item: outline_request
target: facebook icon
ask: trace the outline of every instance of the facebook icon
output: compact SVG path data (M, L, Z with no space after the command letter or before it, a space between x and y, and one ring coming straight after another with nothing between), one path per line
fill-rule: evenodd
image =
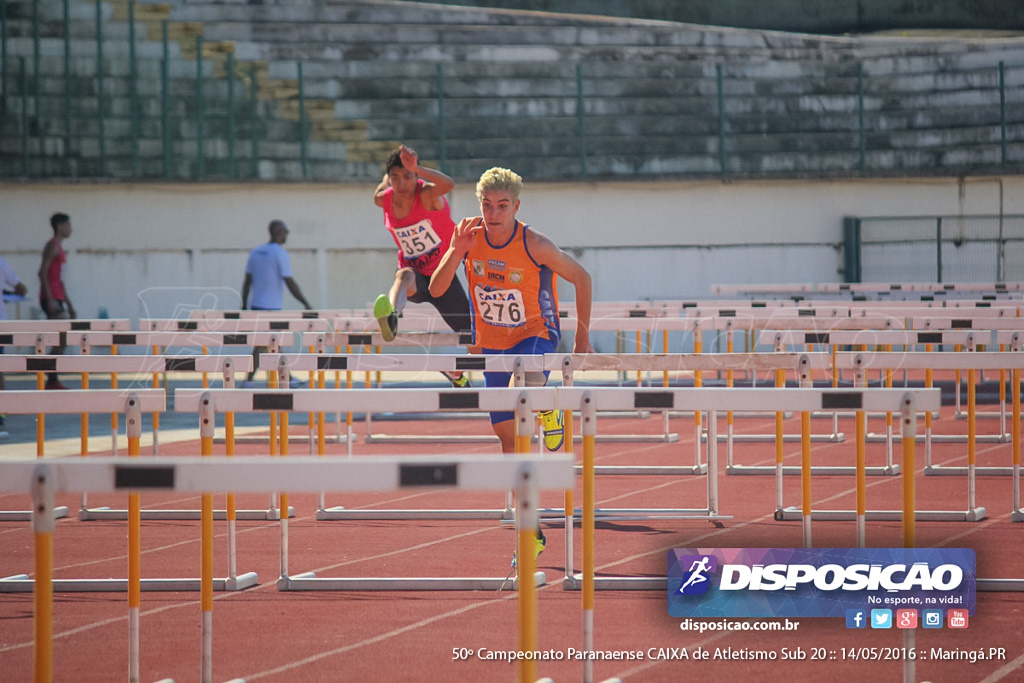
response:
M867 622L866 611L862 609L846 609L846 627L849 628L862 629L867 627Z

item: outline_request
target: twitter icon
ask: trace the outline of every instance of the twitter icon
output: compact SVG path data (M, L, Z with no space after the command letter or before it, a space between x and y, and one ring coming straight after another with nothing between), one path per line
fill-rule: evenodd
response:
M871 627L877 629L892 629L892 611L889 609L871 609Z

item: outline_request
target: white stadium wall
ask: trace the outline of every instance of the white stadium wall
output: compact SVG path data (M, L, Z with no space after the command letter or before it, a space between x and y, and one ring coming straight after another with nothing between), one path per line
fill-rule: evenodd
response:
M272 218L284 219L290 229L288 243L296 279L316 308L363 307L390 284L395 261L394 248L371 199L372 187L337 184L83 184L19 183L0 185L0 250L37 298L37 275L42 247L51 234L47 218L56 210L71 214L74 233L66 243L68 258L66 279L80 317L170 317L191 306L237 308L246 257L250 248L267 239L267 225ZM575 254L594 274L596 300L633 300L645 298L709 298L712 284L815 282L842 282L842 224L843 216L1024 213L1024 177L908 180L903 179L718 182L713 181L607 182L548 184L526 182L519 216ZM463 182L450 197L456 218L477 212L472 185ZM22 318L40 314L33 304L22 304ZM562 298L573 299L572 287L562 286ZM299 305L286 293L286 308Z

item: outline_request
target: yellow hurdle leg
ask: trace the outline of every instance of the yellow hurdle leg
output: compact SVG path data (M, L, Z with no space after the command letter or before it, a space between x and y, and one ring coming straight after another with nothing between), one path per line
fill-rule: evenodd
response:
M53 683L52 657L53 617L53 538L56 522L54 516L54 495L47 466L41 463L36 468L32 490L35 561L34 604L34 683Z
M201 575L200 579L201 597L201 683L212 683L212 648L213 636L212 632L213 588L213 494L203 493L201 497ZM214 414L210 403L205 403L200 415L201 435L201 457L213 456Z
M517 551L519 625L518 642L520 652L532 652L537 650L537 602L534 575L536 570L535 541L539 523L536 511L539 506L539 494L535 482L531 480L528 486L518 486L516 497ZM528 398L524 393L521 400L517 402L516 419L515 454L525 454L529 452L533 421ZM532 659L525 658L519 662L519 683L533 683L536 679L536 662Z
M583 469L582 536L582 571L583 575L582 598L583 637L582 650L592 652L594 645L594 591L595 569L595 475L594 469L596 430L596 408L589 392L584 394L581 421L581 429L583 437ZM584 660L583 669L583 681L593 681L593 660Z

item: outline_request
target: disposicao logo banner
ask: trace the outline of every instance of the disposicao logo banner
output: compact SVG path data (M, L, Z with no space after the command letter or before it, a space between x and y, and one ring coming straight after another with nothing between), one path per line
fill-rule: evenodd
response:
M976 555L970 548L690 548L670 550L668 554L667 585L668 613L674 617L845 617L847 609L913 608L964 609L974 615L976 595Z

